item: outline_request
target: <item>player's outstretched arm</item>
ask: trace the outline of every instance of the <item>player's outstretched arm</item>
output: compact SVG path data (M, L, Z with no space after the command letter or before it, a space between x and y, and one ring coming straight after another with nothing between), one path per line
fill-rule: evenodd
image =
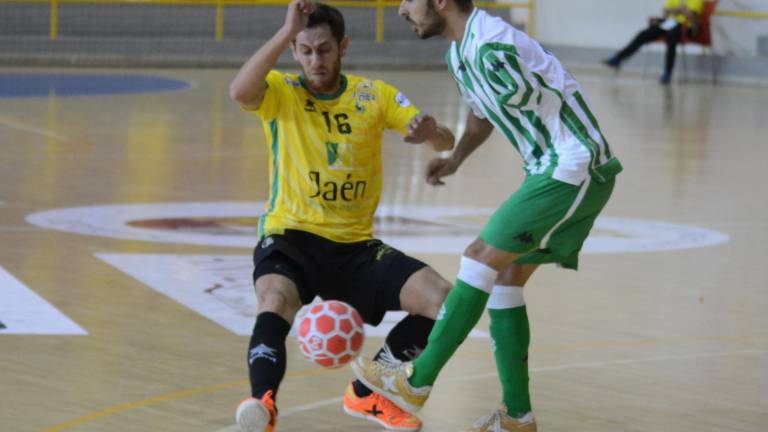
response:
M258 109L267 89L266 76L275 65L279 57L298 33L306 27L309 15L314 12L316 6L313 0L293 0L288 7L285 22L278 32L267 42L243 65L230 85L230 97L244 107L248 109Z
M466 122L465 130L456 148L450 157L446 158L436 158L428 163L426 179L428 184L437 186L444 184L442 178L453 174L468 156L477 148L489 137L493 130L493 125L488 120L477 117L470 110Z
M451 131L446 127L438 124L434 118L428 115L419 114L412 119L408 126L408 135L404 137L404 141L415 144L426 142L430 144L435 151L445 151L453 149L455 142L455 137Z

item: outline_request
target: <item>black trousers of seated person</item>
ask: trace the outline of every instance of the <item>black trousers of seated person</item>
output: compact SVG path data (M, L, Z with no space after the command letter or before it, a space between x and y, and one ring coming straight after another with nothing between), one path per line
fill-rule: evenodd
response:
M623 49L617 53L615 57L621 62L635 54L643 45L658 40L661 36L665 37L667 46L665 62L664 75L671 76L673 70L676 57L677 46L681 41L683 29L681 25L678 24L669 31L664 30L658 25L653 25L637 34L633 40Z

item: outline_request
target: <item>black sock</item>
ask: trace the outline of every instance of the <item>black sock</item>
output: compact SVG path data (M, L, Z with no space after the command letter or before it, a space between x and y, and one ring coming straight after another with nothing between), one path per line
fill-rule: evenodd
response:
M429 335L434 324L434 320L417 315L408 315L395 326L386 337L385 344L379 351L374 358L374 360L382 359L387 362L390 356L399 361L411 361L417 357L426 346ZM359 397L365 397L371 394L371 390L358 380L353 381L354 393Z
M252 397L260 399L268 390L272 390L275 398L280 383L284 376L286 368L286 352L285 341L291 327L289 323L278 314L271 312L263 312L258 315L249 346L248 355L248 363Z

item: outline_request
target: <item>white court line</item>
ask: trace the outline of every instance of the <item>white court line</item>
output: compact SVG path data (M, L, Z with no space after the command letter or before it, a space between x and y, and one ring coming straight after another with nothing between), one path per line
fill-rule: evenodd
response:
M743 350L738 351L715 353L699 353L683 355L671 355L632 359L600 362L589 362L568 364L564 365L535 368L530 369L531 373L583 368L597 368L609 366L661 361L672 360L680 360L706 358L712 358L739 355L763 355L768 353L768 350ZM338 397L297 406L280 411L280 417L307 411L341 402L342 398ZM496 372L450 378L442 380L444 382L454 382L469 381L477 379L488 378L497 376ZM214 432L239 432L238 425L232 425Z
M337 397L335 398L327 399L290 408L284 410L280 410L279 417L283 417L289 415L314 409L342 402L343 397ZM232 425L215 432L239 432L240 430L237 425Z
M64 141L68 141L70 139L68 137L50 132L47 129L31 127L8 119L4 117L0 116L0 124L10 128L19 130L39 135Z

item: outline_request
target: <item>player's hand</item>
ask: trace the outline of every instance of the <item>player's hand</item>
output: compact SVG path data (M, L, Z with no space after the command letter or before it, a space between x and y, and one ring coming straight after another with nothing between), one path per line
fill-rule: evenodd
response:
M408 135L404 137L404 141L409 143L416 144L422 143L430 139L434 138L437 132L437 123L435 119L428 115L417 115L412 119L407 128L408 130Z
M437 158L433 159L428 163L426 179L427 183L434 186L445 185L441 178L451 175L456 172L460 164L460 163L450 157L448 158Z
M289 4L283 28L293 37L306 28L309 16L316 10L316 2L313 0L294 0Z

